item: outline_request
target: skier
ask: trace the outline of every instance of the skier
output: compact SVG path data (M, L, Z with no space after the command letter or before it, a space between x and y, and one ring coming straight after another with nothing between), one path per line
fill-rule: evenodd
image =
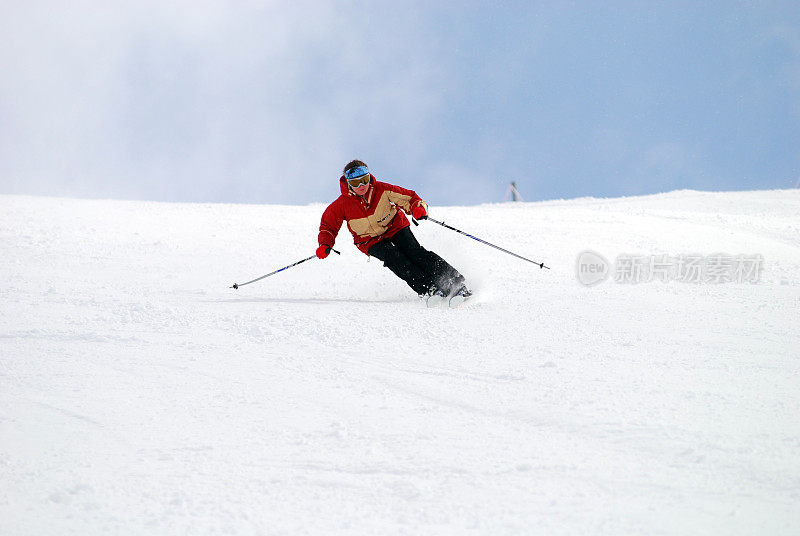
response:
M316 256L322 260L329 255L342 224L345 220L359 250L382 261L386 267L403 280L421 297L427 297L428 306L432 306L450 297L450 306L456 306L471 295L461 274L437 254L422 247L411 232L410 224L405 214L409 213L417 220L427 218L427 205L414 191L376 180L365 163L359 160L353 160L346 165L340 178L341 194L322 214Z

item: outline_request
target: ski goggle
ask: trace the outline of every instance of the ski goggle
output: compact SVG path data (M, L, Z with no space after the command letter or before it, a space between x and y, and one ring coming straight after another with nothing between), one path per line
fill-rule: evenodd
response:
M356 188L362 185L369 183L370 177L369 173L358 177L347 179L348 184L353 188Z

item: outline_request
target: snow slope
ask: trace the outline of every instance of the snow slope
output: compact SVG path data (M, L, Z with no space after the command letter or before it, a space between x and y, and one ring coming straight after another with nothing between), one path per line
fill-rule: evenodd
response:
M429 309L384 267L355 250L345 230L336 244L342 255L312 261L236 291L228 288L313 254L322 205L299 207L143 203L0 196L0 535L74 534L798 534L800 512L800 190L725 193L675 192L655 196L433 208L431 216L552 267L545 271L426 221L413 230L420 240L462 270L478 294L460 310ZM589 248L612 260L619 254L762 254L765 268L758 284L604 283L587 288L576 281L576 255Z

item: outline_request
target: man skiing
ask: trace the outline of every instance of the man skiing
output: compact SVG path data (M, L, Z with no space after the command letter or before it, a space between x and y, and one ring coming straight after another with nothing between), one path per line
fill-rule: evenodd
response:
M419 295L428 297L428 305L432 306L448 298L452 307L458 305L471 295L464 282L464 277L437 254L422 247L412 233L406 212L418 220L427 218L427 205L414 191L376 180L365 163L359 160L353 160L346 165L340 178L341 194L322 214L316 254L322 260L329 255L342 224L346 220L357 248L366 254L377 258L396 275L402 279Z

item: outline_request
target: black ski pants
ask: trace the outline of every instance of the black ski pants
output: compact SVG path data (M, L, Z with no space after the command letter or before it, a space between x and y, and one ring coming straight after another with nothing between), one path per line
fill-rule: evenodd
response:
M384 239L370 247L368 254L384 262L385 266L402 279L419 295L426 294L430 289L434 285L447 291L464 282L464 278L460 273L437 254L422 247L415 238L408 226L389 238Z

